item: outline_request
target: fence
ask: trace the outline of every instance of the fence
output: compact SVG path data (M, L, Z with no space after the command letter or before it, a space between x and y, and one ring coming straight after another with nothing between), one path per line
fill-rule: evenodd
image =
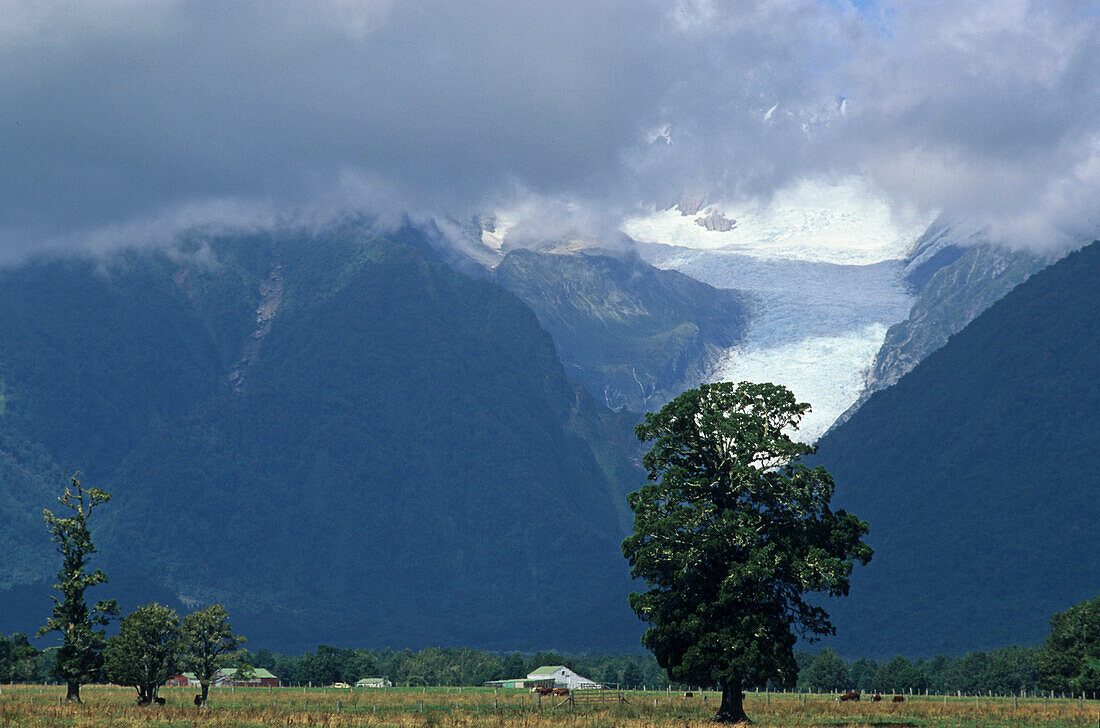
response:
M580 687L572 689L568 697L559 704L554 706L555 708L566 703L574 707L597 707L609 705L617 705L628 701L618 686L613 687L607 686L598 686L596 687Z

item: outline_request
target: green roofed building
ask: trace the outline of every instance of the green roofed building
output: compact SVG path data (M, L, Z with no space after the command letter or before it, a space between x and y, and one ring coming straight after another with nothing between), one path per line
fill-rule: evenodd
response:
M526 678L513 678L511 679L497 680L485 682L484 687L507 688L520 689L536 687L542 684L536 685L534 681L527 680ZM550 685L549 680L545 684Z
M238 668L225 668L218 671L214 681L214 685L229 685L245 687L279 687L279 680L275 675L263 668L254 668L252 676L248 679L238 680L236 676Z
M377 677L365 677L355 683L355 687L360 688L388 688L393 686L391 681L387 678Z

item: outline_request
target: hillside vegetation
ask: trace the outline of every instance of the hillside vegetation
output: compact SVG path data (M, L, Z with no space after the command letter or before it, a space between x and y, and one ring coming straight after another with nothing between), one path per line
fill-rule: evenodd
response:
M895 384L871 397L849 421L820 440L817 459L834 473L838 487L835 502L857 512L871 524L869 541L876 550L874 562L853 583L851 597L830 604L836 615L838 652L854 656L954 654L1017 642L1038 642L1047 630L1047 616L1096 593L1100 585L1096 556L1100 551L1100 500L1096 496L1097 453L1094 434L1100 430L1100 364L1096 355L1100 332L1100 244L1094 243L1038 273L997 302Z
M1 536L15 555L0 565L0 597L11 628L33 632L46 614L44 582L56 568L40 513L59 489L62 474L83 469L85 481L114 493L96 535L96 565L106 569L125 606L156 598L184 606L224 601L242 632L271 647L297 651L327 641L409 646L444 643L506 648L543 646L635 649L638 631L625 603L627 586L618 546L626 524L623 497L641 478L625 454L631 446L629 427L567 379L550 340L528 308L499 286L455 273L413 246L348 227L311 239L240 238L193 245L187 255L132 254L107 261L43 261L0 275L0 375L4 383L4 437L0 463L0 518L14 526Z

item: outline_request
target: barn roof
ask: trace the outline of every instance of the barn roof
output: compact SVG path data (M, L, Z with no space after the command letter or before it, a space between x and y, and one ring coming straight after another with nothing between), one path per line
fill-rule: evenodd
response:
M542 666L531 672L528 676L529 678L542 677L550 677L559 670L567 669L561 665L557 665L555 666Z
M276 678L276 676L264 668L253 668L253 673L254 679L271 678ZM222 671L228 679L235 679L238 668L227 668Z

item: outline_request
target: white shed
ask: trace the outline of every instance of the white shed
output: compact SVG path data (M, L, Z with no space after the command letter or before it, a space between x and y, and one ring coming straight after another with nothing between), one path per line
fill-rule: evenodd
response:
M564 666L541 666L527 676L529 680L542 680L553 677L556 687L564 687L570 689L599 689L601 685L576 673Z

